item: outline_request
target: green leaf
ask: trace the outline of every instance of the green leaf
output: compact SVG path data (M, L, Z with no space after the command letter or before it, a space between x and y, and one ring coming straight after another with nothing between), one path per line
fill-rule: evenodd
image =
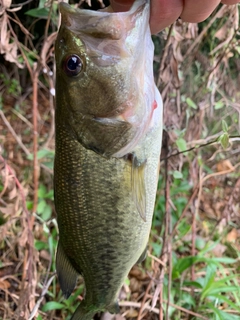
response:
M186 151L187 149L187 145L185 139L181 138L180 138L176 140L176 144L180 152Z
M35 245L34 243L35 248L39 251L44 249L48 249L48 247L47 243L46 243L42 241L35 241Z
M37 213L41 215L42 214L43 214L47 205L45 200L40 200L37 206Z
M215 257L213 258L206 258L205 261L210 263L210 262L218 264L221 263L228 264L232 264L237 262L237 259L230 258L226 257Z
M188 106L194 109L197 109L198 108L194 101L190 98L189 97L186 99L186 104L187 102Z
M205 306L207 307L213 311L213 314L217 317L214 319L219 320L227 320L227 318L223 317L222 312L213 305L214 304L209 303Z
M222 120L222 129L224 132L228 132L228 126L225 120Z
M45 312L53 310L59 310L64 308L65 306L66 305L53 301L49 301L51 302L47 302L42 308L42 311Z
M27 15L37 18L47 19L49 14L49 9L45 8L38 8L29 10L28 11L24 13Z
M225 296L224 295L214 294L213 296L220 300L221 301L225 302L226 303L230 306L235 310L239 311L240 313L240 307L238 306L233 302ZM239 290L239 288L235 288L237 287L234 288Z
M212 251L220 241L221 240L218 240L214 242L207 242L203 249L200 251L198 255L202 257L203 256L208 252Z
M183 177L183 175L180 171L176 170L173 172L173 177L176 179L182 179Z
M53 159L54 157L54 151L46 149L42 149L38 151L37 154L37 159L39 160L45 158L49 158ZM33 160L33 154L29 154L27 157L28 160Z
M227 286L227 284L223 285L219 284L214 285L216 284L214 283L211 289L211 290L208 291L208 296L216 296L214 297L218 296L219 293L221 293L234 292L239 290L240 289L234 286ZM240 309L239 310L240 312Z
M227 132L224 132L224 133L220 135L219 139L218 139L221 144L221 146L225 149L228 147L229 143L229 136Z
M42 164L46 166L48 168L52 170L53 170L54 162L53 161L49 161L47 162L43 162Z
M224 104L222 100L221 100L217 102L216 103L214 107L215 110L218 110L224 107Z
M172 276L173 280L176 279L180 277L183 271L184 271L191 266L198 260L197 257L190 256L188 257L184 257L176 261L178 262L174 265L172 272Z
M46 205L44 210L41 215L41 216L44 221L48 221L51 217L52 213L52 209L50 205Z
M162 247L163 246L157 243L153 242L152 245L152 246L154 253L155 256L159 257L161 252Z
M199 282L195 281L184 281L183 284L185 287L194 287L198 289L202 289L202 286Z

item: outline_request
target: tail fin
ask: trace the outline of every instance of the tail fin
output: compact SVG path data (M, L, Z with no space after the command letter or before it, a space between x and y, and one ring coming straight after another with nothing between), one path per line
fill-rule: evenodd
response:
M72 320L92 320L93 318L93 317L97 311L90 311L85 308L85 305L83 300L79 306L78 306L71 319Z

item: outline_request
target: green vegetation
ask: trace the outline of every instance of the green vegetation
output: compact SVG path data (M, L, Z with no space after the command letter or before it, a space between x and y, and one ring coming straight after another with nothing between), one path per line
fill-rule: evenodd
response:
M239 128L240 92L239 63L240 59L239 6L225 7L221 5L208 20L198 25L178 22L153 38L156 49L154 65L155 77L163 96L164 106L164 121L166 134L164 138L159 185L147 259L140 265L133 268L121 291L120 300L122 319L153 320L157 319L176 320L200 319L221 320L240 320L240 214L239 193L240 183ZM56 1L39 0L21 5L19 1L9 1L9 7L3 9L1 18L6 30L0 60L0 268L0 319L35 319L39 320L54 319L69 319L84 294L84 285L81 277L73 294L66 300L62 295L55 274L55 255L58 233L53 201L52 173L54 154L54 89L54 44L59 16ZM101 314L94 319L101 319Z

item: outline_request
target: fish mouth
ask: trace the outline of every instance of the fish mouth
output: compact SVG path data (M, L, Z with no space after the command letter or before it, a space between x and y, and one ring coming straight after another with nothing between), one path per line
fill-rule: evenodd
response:
M59 7L62 18L62 22L69 30L83 33L88 34L97 38L107 38L115 40L118 40L122 38L124 34L133 28L137 19L139 15L143 13L143 9L147 13L149 12L148 8L149 4L149 0L136 0L133 4L129 11L125 12L118 12L96 11L84 9L74 8L68 4L63 2L59 3ZM127 16L130 19L126 19Z

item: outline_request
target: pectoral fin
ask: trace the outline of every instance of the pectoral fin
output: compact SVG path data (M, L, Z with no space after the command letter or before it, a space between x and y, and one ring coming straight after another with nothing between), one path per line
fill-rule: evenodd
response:
M133 199L136 205L136 206L141 218L146 222L146 193L145 180L145 176L146 160L139 162L136 156L134 155L133 154L132 163L132 187Z
M71 264L68 258L64 252L59 240L56 257L56 266L57 274L61 289L65 297L68 298L74 289L77 281L78 274Z

